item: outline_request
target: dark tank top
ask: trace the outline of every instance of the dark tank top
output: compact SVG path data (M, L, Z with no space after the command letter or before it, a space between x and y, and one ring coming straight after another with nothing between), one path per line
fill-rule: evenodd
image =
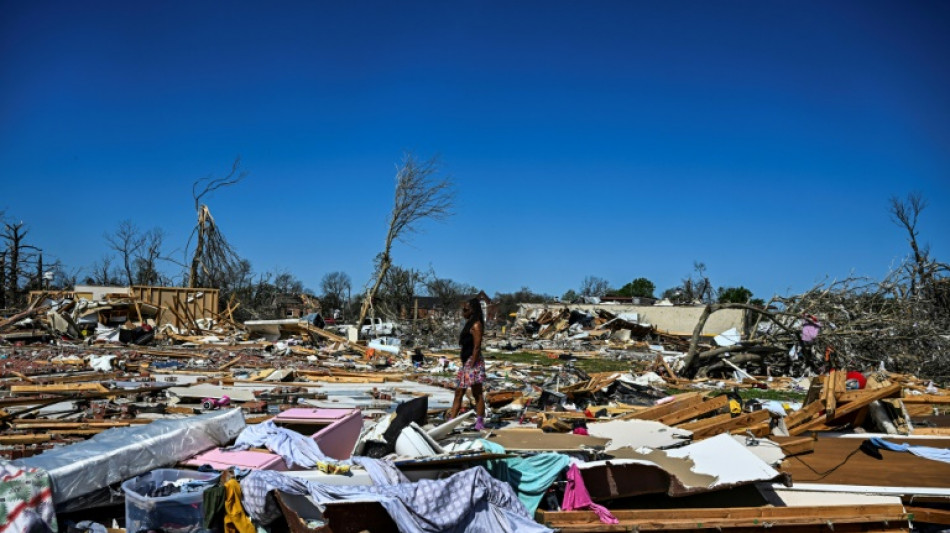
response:
M459 343L461 347L460 357L463 364L465 364L472 355L474 350L474 337L471 332L471 328L475 323L475 321L467 321L459 337Z

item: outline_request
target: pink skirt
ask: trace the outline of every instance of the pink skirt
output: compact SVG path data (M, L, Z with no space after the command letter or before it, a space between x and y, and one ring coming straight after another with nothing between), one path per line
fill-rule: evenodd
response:
M458 371L458 383L457 387L461 389L468 388L475 384L482 384L486 379L486 373L484 360L480 358L473 364L467 363Z

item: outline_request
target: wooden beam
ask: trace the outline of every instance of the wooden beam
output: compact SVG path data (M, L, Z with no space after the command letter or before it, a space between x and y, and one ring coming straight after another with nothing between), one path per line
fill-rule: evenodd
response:
M806 422L811 419L822 411L824 407L822 403L818 401L815 401L790 414L786 418L786 425L789 429Z
M723 413L725 414L716 415L712 417L697 420L676 425L677 428L691 431L704 428L716 424L729 421L733 418L731 413Z
M762 409L738 416L727 421L714 424L693 431L693 440L700 440L724 433L731 432L758 425L769 420L771 415L767 409Z
M902 401L906 404L950 404L950 396L930 395L910 395L902 398Z
M826 418L829 420L833 419L836 409L835 383L837 371L835 370L831 370L829 375L825 376L822 393L824 406L825 406Z
M928 523L935 524L950 525L950 510L931 508L912 506L908 506L904 508L910 515L909 519L913 522L918 523Z
M671 530L743 528L769 528L779 526L798 526L840 524L895 523L907 522L909 515L901 504L881 504L877 505L728 508L656 510L615 510L611 512L620 522L617 526L640 530ZM565 531L575 531L577 527L600 525L600 521L596 513L589 511L538 511L538 519L547 526ZM582 529L586 531L599 531L599 529Z
M694 419L722 408L728 406L729 399L725 394L693 406L685 408L659 418L655 421L668 425L672 425Z
M810 437L801 437L795 438L785 437L783 438L776 438L776 442L778 442L785 456L788 457L810 453L814 451L815 446L817 439Z
M656 405L619 417L622 420L630 420L634 419L641 420L653 420L684 408L699 404L703 402L704 393L696 392L690 392L677 395L674 400L664 404Z
M38 394L47 393L64 394L83 392L91 392L108 393L110 390L99 383L79 383L75 384L60 384L38 385L17 385L9 387L12 394Z
M861 409L874 401L889 397L896 397L900 395L902 388L901 384L894 384L878 389L865 390L864 395L840 407L832 416L826 415L826 421L829 422L840 419L845 416Z
M27 435L4 435L0 436L0 445L22 445L35 444L48 442L53 438L47 434L29 434Z

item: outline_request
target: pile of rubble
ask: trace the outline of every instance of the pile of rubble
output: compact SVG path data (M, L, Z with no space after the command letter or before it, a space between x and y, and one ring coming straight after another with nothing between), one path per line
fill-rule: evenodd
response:
M744 309L697 307L682 311L629 311L553 306L526 309L509 329L486 337L488 429L475 430L471 396L460 416L447 420L460 364L457 351L421 342L426 335L445 336L445 331L407 326L401 339L358 340L354 331L329 331L311 318L234 323L232 306L217 312L216 293L140 291L132 295L108 295L93 302L69 294L41 295L24 311L0 323L0 450L8 484L24 512L6 521L19 531L41 524L55 531L102 531L95 528L205 532L217 529L285 531L582 531L687 530L880 531L945 528L950 524L950 417L950 392L937 382L887 370L887 365L844 365L830 352L820 367L779 365L776 360L822 356L827 317L796 312L767 326ZM585 373L585 361L611 359L624 370ZM517 362L512 350L543 355L538 362ZM778 354L782 357L744 360L737 355ZM664 326L673 318L691 327Z

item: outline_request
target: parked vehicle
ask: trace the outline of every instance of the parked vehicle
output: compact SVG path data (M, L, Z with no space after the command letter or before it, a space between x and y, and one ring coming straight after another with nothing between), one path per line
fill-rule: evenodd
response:
M360 332L361 336L367 337L388 336L396 334L396 324L390 321L385 321L381 318L371 318L365 318L360 328Z

